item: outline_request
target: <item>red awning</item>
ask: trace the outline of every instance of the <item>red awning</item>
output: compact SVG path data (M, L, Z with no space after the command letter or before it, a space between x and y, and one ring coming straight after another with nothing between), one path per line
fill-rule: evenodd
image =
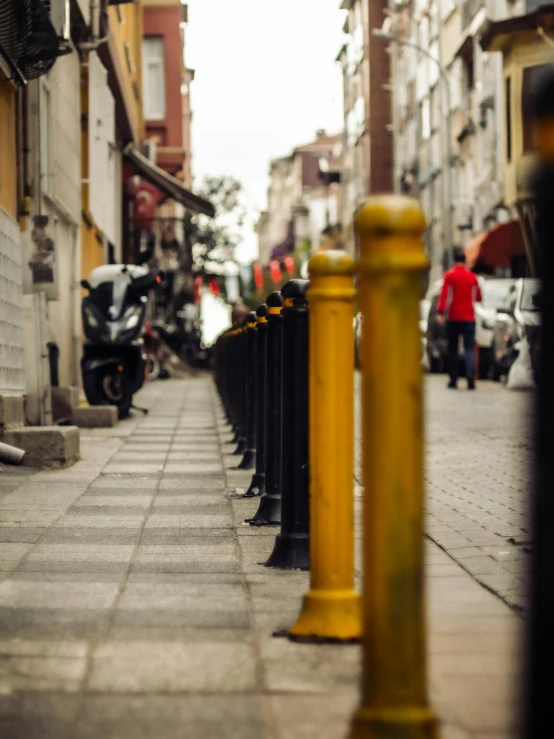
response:
M510 268L513 257L525 256L526 252L520 225L518 219L504 223L497 224L488 231L481 234L466 245L465 250L467 267L472 270L477 265L484 265L495 268Z

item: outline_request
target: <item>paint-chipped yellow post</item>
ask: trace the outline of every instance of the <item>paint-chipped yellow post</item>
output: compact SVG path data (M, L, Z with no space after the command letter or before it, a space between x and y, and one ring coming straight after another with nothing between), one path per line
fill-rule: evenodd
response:
M363 404L364 523L363 654L362 705L354 717L350 739L436 739L438 735L436 718L427 700L423 574L423 447L421 350L418 322L422 275L427 267L422 238L425 227L424 215L416 201L400 196L382 196L369 199L357 214L356 227L360 245L360 300L363 323L362 346Z
M354 587L353 438L354 429L353 416L354 348L353 323L353 305L355 294L353 282L354 261L342 251L330 250L316 254L309 262L310 287L306 296L309 304L310 432L310 558L311 588L305 597L300 618L288 635L292 638L306 638L325 641L349 641L361 636L361 600Z

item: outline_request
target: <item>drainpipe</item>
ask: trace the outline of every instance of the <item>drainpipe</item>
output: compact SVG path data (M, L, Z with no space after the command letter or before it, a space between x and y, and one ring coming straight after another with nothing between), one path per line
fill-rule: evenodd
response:
M0 463L4 463L16 465L21 465L25 456L26 452L16 447L0 442Z
M90 15L90 23L92 39L88 42L83 42L78 45L81 52L86 52L95 51L108 40L110 36L107 6L104 2L99 2L99 0L91 0L89 5ZM94 19L97 11L98 13L98 34L100 34L102 23L104 21L103 26L107 29L104 37L98 38L94 38Z

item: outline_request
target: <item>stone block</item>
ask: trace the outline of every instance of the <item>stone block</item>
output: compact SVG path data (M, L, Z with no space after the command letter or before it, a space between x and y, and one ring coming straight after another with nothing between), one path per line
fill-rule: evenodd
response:
M79 391L77 387L71 386L66 387L51 387L52 411L54 421L72 418L73 411L79 404Z
M81 428L110 428L115 426L118 421L118 411L116 406L103 405L101 406L90 406L74 407L71 418L74 425Z
M22 428L25 422L24 397L21 395L0 395L0 438L3 432L11 429Z
M80 440L78 428L74 426L46 427L29 427L9 430L4 433L3 441L24 450L26 454L24 461L24 465L41 468L56 468L72 466L80 457Z

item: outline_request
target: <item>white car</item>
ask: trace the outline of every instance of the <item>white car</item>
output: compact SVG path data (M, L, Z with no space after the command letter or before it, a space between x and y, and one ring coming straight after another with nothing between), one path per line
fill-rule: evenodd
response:
M492 347L495 323L498 311L503 308L508 294L517 280L509 278L484 278L480 277L479 281L483 298L482 303L475 303L476 335L476 342L479 348L479 378L486 378L490 376L492 371L494 360Z

